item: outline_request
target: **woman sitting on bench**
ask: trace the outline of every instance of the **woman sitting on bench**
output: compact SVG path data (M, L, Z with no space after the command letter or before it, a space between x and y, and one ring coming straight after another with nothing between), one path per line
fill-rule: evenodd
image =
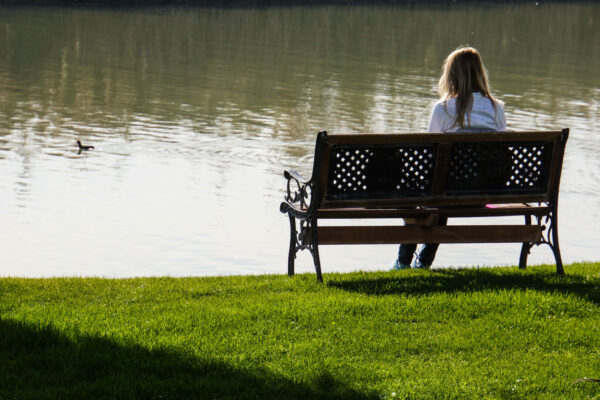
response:
M471 47L461 47L454 51L446 58L438 84L440 100L434 105L429 127L429 132L485 131L504 131L506 127L506 119L504 111L504 103L493 98L488 87L486 72L481 58L478 51ZM439 244L428 243L423 245L412 267L429 269L435 257ZM411 268L411 263L418 244L401 244L399 250L399 255L392 268L394 270ZM419 220L411 221L405 220L406 225L446 225L448 219L440 216L437 221Z

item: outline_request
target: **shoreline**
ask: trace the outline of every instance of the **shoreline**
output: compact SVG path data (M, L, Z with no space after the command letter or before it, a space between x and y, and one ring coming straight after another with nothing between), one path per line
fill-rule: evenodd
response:
M268 272L252 274L204 275L149 275L127 276L77 275L33 276L0 275L0 284L3 280L26 281L53 281L86 280L109 281L156 280L239 280L250 280L277 279L285 278L306 280L310 281L314 280L317 285L315 271L304 271L289 277L283 268L279 273ZM377 276L381 274L391 274L399 279L404 278L420 271L424 271L436 274L456 273L471 274L499 271L503 271L507 273L521 272L526 273L543 269L549 269L555 272L555 264L529 264L526 269L520 270L517 265L500 264L492 265L432 268L428 270L410 269L398 271L391 271L387 269L375 270L364 270L358 269L344 272L330 271L323 271L324 277L337 278L350 277L355 275L372 276ZM584 260L576 262L564 263L565 277L569 275L569 270L590 266L600 266L600 261ZM560 279L560 275L555 275Z

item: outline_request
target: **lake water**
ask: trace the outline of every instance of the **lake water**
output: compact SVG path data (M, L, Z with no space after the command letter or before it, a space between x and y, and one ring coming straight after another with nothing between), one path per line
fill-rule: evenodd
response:
M117 277L166 275L183 276L287 272L288 219L277 210L286 188L281 172L288 167L309 176L317 130L333 133L427 131L430 108L436 99L435 86L444 57L461 43L479 48L490 74L492 93L505 102L509 129L523 130L571 128L561 183L559 235L564 262L599 259L597 230L600 220L600 3L549 4L408 7L362 6L247 9L152 9L0 8L0 276L94 276ZM322 246L321 251L324 272L387 269L397 253L397 246ZM519 244L441 245L434 267L518 264ZM555 262L547 245L533 248L529 263ZM312 260L306 251L297 260L298 271L313 271ZM77 154L76 139L95 146L94 151Z

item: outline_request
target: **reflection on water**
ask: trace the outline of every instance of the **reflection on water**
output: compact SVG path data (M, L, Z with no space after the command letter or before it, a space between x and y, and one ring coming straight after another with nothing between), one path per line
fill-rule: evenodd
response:
M491 75L492 91L505 102L510 129L573 129L566 154L561 195L561 244L565 261L596 258L594 226L599 223L600 152L600 30L593 28L600 18L600 4L574 4L467 6L416 8L392 7L321 7L230 10L193 9L115 10L0 8L0 200L2 205L0 275L46 276L53 275L97 275L104 276L281 273L286 271L288 222L277 210L284 191L282 169L293 168L309 174L316 131L326 129L332 133L426 131L441 62L460 43L480 48ZM324 270L384 269L395 256L395 246L323 247ZM519 245L455 245L441 247L436 265L515 264ZM532 253L531 262L553 261L549 250L537 247ZM96 145L95 151L77 154L76 139ZM310 257L300 255L300 270L311 270Z

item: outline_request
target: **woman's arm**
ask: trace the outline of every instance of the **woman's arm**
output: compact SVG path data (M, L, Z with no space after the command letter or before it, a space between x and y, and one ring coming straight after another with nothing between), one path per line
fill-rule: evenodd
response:
M506 119L506 117L504 109L504 103L498 102L497 107L497 117L496 117L498 125L498 130L501 131L505 131L507 126Z

